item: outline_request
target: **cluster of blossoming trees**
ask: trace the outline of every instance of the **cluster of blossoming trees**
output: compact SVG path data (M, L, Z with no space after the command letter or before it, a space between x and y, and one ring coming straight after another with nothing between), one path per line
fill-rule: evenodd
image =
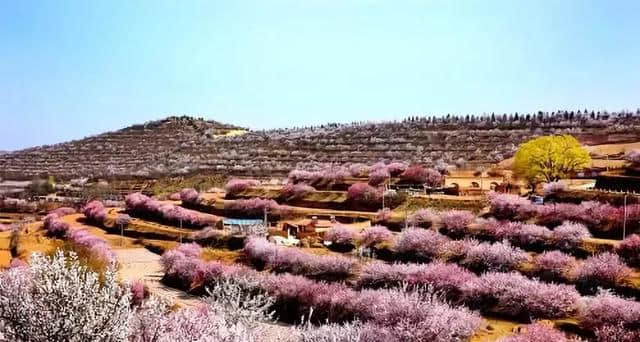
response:
M75 213L75 209L66 207L62 207L50 212L44 219L43 227L49 236L63 239L72 244L74 248L78 249L91 258L96 260L103 264L112 265L116 265L116 257L114 252L106 241L92 234L85 229L72 227L66 222L61 219L64 216ZM100 201L91 201L83 208L83 212L88 220L93 221L98 224L102 224L107 216L104 207Z
M342 283L330 283L308 279L304 277L287 274L276 274L259 272L243 266L227 266L214 261L206 262L199 258L199 247L192 245L182 245L177 249L166 252L162 258L166 273L165 277L170 283L192 291L197 288L207 287L225 278L251 279L256 289L263 291L274 299L273 307L280 319L292 322L299 322L302 316L307 315L312 311L311 319L315 322L325 322L342 323L356 319L362 323L362 334L384 334L371 341L447 341L468 339L481 325L481 317L463 308L455 308L433 296L418 291L410 292L395 290L355 290ZM268 245L261 245L257 240L252 242L255 253L264 255L270 265L277 261L267 255L279 252ZM293 263L280 265L282 271L293 270L305 261L300 261L297 266ZM308 270L315 273L319 264L328 264L325 259ZM291 258L298 258L303 256L291 254Z
M183 245L179 248L165 253L163 258L168 282L181 288L192 290L214 284L222 277L255 277L261 284L259 288L274 296L277 314L282 318L294 319L313 306L317 319L339 323L348 317L354 317L368 324L372 323L393 336L408 328L395 326L399 320L410 320L401 324L416 324L414 314L425 320L425 313L417 313L403 306L393 310L399 316L390 321L379 296L399 296L394 291L418 293L427 286L455 305L440 314L452 315L452 310L461 310L461 305L490 314L498 314L520 320L576 317L581 327L598 335L602 341L616 341L606 336L615 329L617 336L638 336L634 327L640 322L640 303L617 296L610 292L602 291L593 296L582 296L573 286L547 283L508 270L528 257L505 245L494 249L486 244L469 257L484 266L480 276L468 270L469 263L454 264L459 243L433 240L444 238L428 234L416 238L417 232L430 232L423 229L410 230L409 236L399 237L395 248L404 252L418 253L424 256L433 253L445 253L453 259L417 264L389 264L381 262L361 263L354 258L342 256L321 256L293 248L276 246L261 238L249 238L243 251L252 265L259 270L265 269L274 273L257 272L242 266L226 266L216 262L205 262L199 258L200 248L194 245ZM426 336L438 341L444 336L451 338L450 332L479 327L478 318L463 310L465 314L457 313L455 324L450 322L448 327L436 325L432 318L410 328L416 339ZM367 241L386 241L391 233L377 227L373 233L365 233ZM358 305L361 296L378 306L381 317ZM421 330L421 324L426 324L446 335L420 335L428 332ZM352 287L334 281L347 278ZM435 251L443 244L444 252ZM547 329L543 329L545 333L558 333ZM429 252L427 245L433 246Z
M83 266L75 254L59 252L50 257L34 254L29 265L22 263L0 273L0 339L4 341L35 342L59 341L82 342L86 341L173 342L243 342L292 341L313 342L336 341L342 342L465 341L482 325L481 317L465 309L453 307L427 291L417 289L409 290L353 290L342 285L311 281L301 277L261 274L246 268L218 265L218 273L212 275L200 306L175 309L165 300L148 293L141 282L119 284L113 268L109 268L101 275ZM520 341L528 336L553 337L555 341L565 341L562 335L547 326L535 324L527 326L525 333L508 337L510 342ZM288 309L290 313L305 312L308 323L290 327L278 327L271 325L275 314L285 313ZM192 246L182 246L170 257L163 258L168 271L178 264L197 257L198 250ZM616 297L608 297L599 302L597 310L606 310L619 303ZM312 325L312 321L323 321L321 326Z
M565 221L571 221L581 223L588 227L591 232L606 236L621 237L623 225L626 218L626 225L628 232L640 227L640 204L627 205L626 208L613 206L609 204L591 201L586 201L579 204L567 203L557 203L541 205L533 205L526 199L515 195L492 193L490 197L491 207L491 214L498 219L533 220L539 224L551 227L555 227Z
M214 224L221 219L217 216L201 213L197 211L186 209L176 205L162 202L151 198L140 193L134 193L126 196L125 201L126 208L128 212L134 215L179 225L194 227L201 227ZM197 201L197 193L193 194L195 190L187 189L181 195L185 201L190 200Z
M380 162L370 165L356 163L341 165L331 165L312 170L295 169L290 172L288 178L290 183L296 184L301 183L307 184L319 188L330 188L336 185L345 184L346 178L368 178L368 184L372 186L377 186L389 181L392 177L397 178L400 182L416 184L426 184L429 186L437 186L441 184L442 180L442 173L447 172L447 168L436 164L436 169L432 168L426 168L417 164L410 165L403 162Z
M34 254L29 265L18 265L0 273L0 340L21 342L34 341L38 342L61 341L79 342L94 341L108 342L117 341L144 342L150 341L165 342L211 341L222 342L265 342L275 339L287 341L287 336L313 336L314 332L307 329L288 329L285 333L277 331L265 331L267 326L263 323L271 320L270 307L273 299L256 293L248 295L246 289L252 284L247 281L221 281L211 287L201 306L176 310L166 300L146 294L141 283L123 284L118 282L114 268L110 267L101 275L83 266L74 253L65 254L59 252L51 257Z

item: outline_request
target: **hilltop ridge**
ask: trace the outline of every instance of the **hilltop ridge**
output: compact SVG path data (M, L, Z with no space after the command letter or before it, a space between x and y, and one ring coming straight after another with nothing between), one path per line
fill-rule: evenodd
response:
M318 163L375 162L381 160L400 160L425 164L444 163L492 164L511 157L520 143L535 136L550 134L572 134L585 144L624 143L640 141L640 112L574 112L560 111L551 113L501 115L425 117L410 117L402 121L341 124L331 123L319 126L252 131L234 125L185 116L173 116L82 139L51 145L35 147L0 155L0 170L3 177L17 179L48 175L65 178L72 177L149 177L204 172L244 175L281 175L296 167L312 167Z

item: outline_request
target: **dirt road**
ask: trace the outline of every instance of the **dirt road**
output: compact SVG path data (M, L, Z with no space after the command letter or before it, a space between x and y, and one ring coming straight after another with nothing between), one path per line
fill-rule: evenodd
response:
M166 286L161 281L163 274L163 270L160 261L160 256L151 252L144 248L131 248L127 249L117 249L115 252L120 262L121 266L119 273L124 281L142 280L147 286L151 293L171 301L180 306L185 307L197 305L201 303L199 299L180 290Z

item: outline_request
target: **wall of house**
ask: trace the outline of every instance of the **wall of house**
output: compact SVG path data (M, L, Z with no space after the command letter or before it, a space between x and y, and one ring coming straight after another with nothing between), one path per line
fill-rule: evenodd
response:
M487 191L493 190L494 187L503 183L504 181L504 177L491 177L487 176L483 177L457 177L445 176L445 187L452 187L457 185L461 189L476 189L480 190Z

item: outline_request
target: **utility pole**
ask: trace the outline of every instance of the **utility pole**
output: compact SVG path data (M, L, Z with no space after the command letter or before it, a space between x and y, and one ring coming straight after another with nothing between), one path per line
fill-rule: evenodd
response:
M626 236L626 230L627 212L627 195L625 192L624 199L624 209L623 228L623 235L622 239L624 240Z
M405 231L408 227L408 210L405 206Z

